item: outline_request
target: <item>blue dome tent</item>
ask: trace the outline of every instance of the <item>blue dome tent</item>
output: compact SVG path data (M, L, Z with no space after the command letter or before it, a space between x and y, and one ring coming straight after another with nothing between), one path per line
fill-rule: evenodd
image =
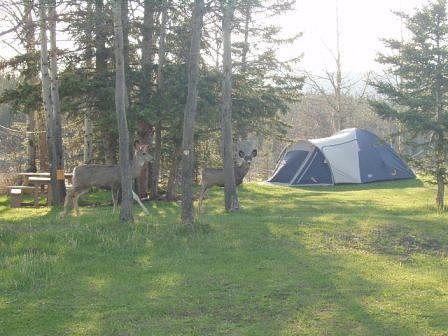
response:
M341 131L330 137L320 139L304 140L298 142L282 152L272 176L267 182L285 185L327 185L351 183L363 183L392 180L414 178L414 173L390 146L373 133L359 128L349 128Z

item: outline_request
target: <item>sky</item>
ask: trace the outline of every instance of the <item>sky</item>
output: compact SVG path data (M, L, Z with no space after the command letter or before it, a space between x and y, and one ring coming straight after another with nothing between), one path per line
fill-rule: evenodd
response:
M298 68L314 75L321 75L327 70L331 72L335 67L333 55L336 49L336 3L338 2L340 26L340 40L342 55L342 69L344 74L353 77L358 77L370 71L381 71L381 66L375 62L377 53L385 50L380 40L382 38L400 38L401 32L401 21L391 12L401 10L407 13L412 13L416 7L420 7L429 2L429 0L297 0L295 10L274 19L274 23L282 27L283 37L293 36L300 32L304 35L293 44L295 45L280 46L279 55L285 59L294 58L303 53L303 59ZM0 56L9 57L14 52L3 44L0 49ZM64 41L59 41L59 45L63 47Z
M391 12L401 10L407 13L413 13L415 9L423 6L429 2L428 0L338 0L342 69L346 74L361 75L371 71L381 71L381 66L376 63L375 59L378 52L385 51L380 38L401 38L401 21ZM291 58L303 53L303 58L299 68L316 75L322 74L325 70L333 71L335 67L333 55L336 49L336 0L297 0L295 10L286 15L276 19L275 23L281 26L285 35L293 35L300 31L304 35L292 46L283 47L279 52L282 57Z

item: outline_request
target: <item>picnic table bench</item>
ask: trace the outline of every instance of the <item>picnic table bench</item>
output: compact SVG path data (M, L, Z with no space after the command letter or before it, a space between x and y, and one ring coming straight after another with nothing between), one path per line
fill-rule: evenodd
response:
M39 188L35 186L26 186L21 185L21 186L8 186L11 203L10 204L11 207L20 207L22 199L22 195L25 193L32 194L34 203L35 208L36 207L38 206L39 196Z
M10 202L11 207L20 207L22 199L23 194L27 193L33 195L34 206L37 207L39 202L40 195L46 195L47 200L47 204L51 204L52 200L51 179L49 172L41 172L39 173L19 173L18 175L22 177L22 185L16 186L8 186L11 203ZM66 187L70 188L70 183L74 174L69 173L65 173L64 176L66 183Z

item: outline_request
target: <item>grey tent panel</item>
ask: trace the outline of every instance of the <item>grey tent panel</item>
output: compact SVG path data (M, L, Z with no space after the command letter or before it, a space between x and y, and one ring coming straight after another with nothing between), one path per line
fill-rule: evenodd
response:
M330 137L299 142L283 152L275 170L268 182L292 185L334 184L349 183L363 183L411 178L415 178L414 173L391 147L374 134L362 129L353 128L343 130Z
M291 150L293 151L288 151L284 153L283 157L279 161L279 163L277 167L276 172L268 182L288 183L291 181L297 172L298 167L300 167L307 157L310 151L300 150Z
M359 161L361 180L363 183L367 182L392 180L414 178L415 176L413 172L391 147L377 136L369 131L357 129L357 136L359 148Z
M320 150L316 148L311 159L309 161L306 167L303 168L301 173L297 177L291 184L296 185L302 185L325 184L333 184L333 180L331 170L324 156Z

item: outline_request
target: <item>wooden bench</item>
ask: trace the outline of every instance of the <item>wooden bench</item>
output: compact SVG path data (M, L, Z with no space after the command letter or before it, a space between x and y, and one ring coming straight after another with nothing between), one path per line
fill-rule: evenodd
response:
M37 207L39 203L39 199L42 194L46 194L47 202L48 205L51 205L52 201L52 194L50 173L21 173L18 175L21 175L26 185L15 186L11 186L7 187L9 194L11 202L11 207L20 207L22 200L23 194L27 193L33 195L34 202L34 206ZM66 174L66 188L68 192L73 186L67 182L71 181L72 174Z
M10 200L10 207L12 208L16 207L20 207L22 202L22 198L23 194L27 193L33 195L34 206L36 207L38 206L39 198L39 188L35 186L10 186L6 188L10 189L9 190Z

